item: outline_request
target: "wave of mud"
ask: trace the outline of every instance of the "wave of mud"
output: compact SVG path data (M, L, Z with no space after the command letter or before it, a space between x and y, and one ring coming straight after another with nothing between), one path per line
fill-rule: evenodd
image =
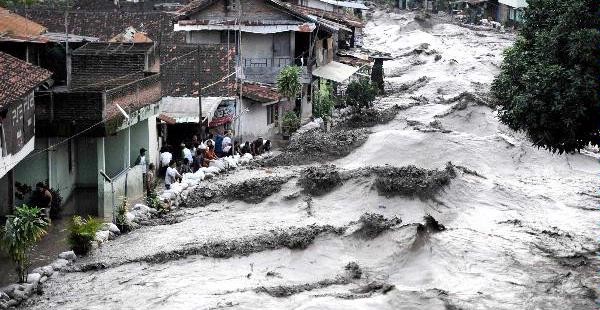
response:
M373 108L369 108L361 110L357 112L352 112L336 125L336 129L342 129L349 128L353 129L360 128L373 127L377 125L383 124L387 124L395 118L399 111L407 107L400 107L394 104L394 106L381 110Z
M261 177L245 180L240 182L222 183L213 183L207 182L203 183L193 190L189 194L184 201L183 207L198 207L205 206L211 203L219 202L225 200L240 200L249 203L259 203L271 195L280 191L283 185L289 179L281 177Z
M364 129L360 129L340 131L334 131L326 132L320 129L315 129L299 134L293 134L288 145L281 153L258 162L256 164L269 167L276 166L300 165L318 162L322 163L346 156L360 146L367 140L369 132Z
M435 169L431 170L417 167L412 165L401 167L376 167L371 169L377 176L375 182L375 186L380 194L390 197L397 195L412 197L417 197L421 199L428 199L432 198L444 187L450 183L450 180L456 177L456 172L454 167L451 163L447 163L446 169L442 170Z
M303 170L297 183L302 187L304 192L316 196L324 194L330 191L341 184L342 180L339 172L334 165L324 165L320 166L315 166L309 167Z

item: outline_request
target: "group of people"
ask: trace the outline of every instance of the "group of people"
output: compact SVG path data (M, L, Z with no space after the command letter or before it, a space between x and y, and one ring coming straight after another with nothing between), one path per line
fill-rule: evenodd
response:
M231 132L228 131L223 134L219 133L215 134L209 134L206 140L200 141L196 135L193 136L191 142L181 144L179 148L179 154L174 153L174 148L169 145L163 146L160 151L160 166L158 172L158 177L164 177L165 188L169 190L173 183L180 181L184 173L193 173L204 167L209 167L210 163L220 158L237 154L242 155L248 153L254 156L260 155L271 150L271 140L266 140L261 137L251 142L247 141L242 145L237 141L233 141ZM148 196L153 191L156 185L156 173L154 164L146 160L146 150L142 148L138 157L136 164L144 165L144 181Z

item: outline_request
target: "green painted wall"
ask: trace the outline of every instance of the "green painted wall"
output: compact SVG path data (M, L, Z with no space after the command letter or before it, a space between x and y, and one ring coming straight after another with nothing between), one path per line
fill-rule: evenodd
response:
M98 183L97 174L98 176L97 151L97 138L82 137L78 139L77 144L77 156L76 156L78 165L77 174L77 186L82 187L97 187Z

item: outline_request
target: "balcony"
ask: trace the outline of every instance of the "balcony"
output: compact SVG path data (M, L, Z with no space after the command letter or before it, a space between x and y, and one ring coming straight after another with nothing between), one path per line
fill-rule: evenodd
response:
M153 105L161 100L161 86L159 73L146 76L138 76L121 81L118 86L112 80L110 85L103 85L99 82L92 87L75 88L70 90L63 87L57 87L45 92L36 93L36 136L68 136L84 131L85 135L99 137L113 134L123 126L123 117L117 108L117 104L130 114L133 119L141 120L147 114L155 114Z
M292 57L286 57L258 58L243 58L243 65L245 80L269 84L274 84L280 71L286 66L294 64ZM306 66L300 68L303 68L301 79L302 83L307 83L311 80L308 77L308 70Z

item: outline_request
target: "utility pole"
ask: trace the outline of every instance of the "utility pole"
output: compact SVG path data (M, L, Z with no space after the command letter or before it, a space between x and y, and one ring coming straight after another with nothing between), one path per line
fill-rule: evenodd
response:
M200 136L200 140L203 141L204 139L204 132L205 132L204 128L203 119L202 98L202 89L200 81L201 75L200 54L200 45L199 43L197 50L197 59L196 63L197 67L198 87L198 94L199 116L199 122Z

